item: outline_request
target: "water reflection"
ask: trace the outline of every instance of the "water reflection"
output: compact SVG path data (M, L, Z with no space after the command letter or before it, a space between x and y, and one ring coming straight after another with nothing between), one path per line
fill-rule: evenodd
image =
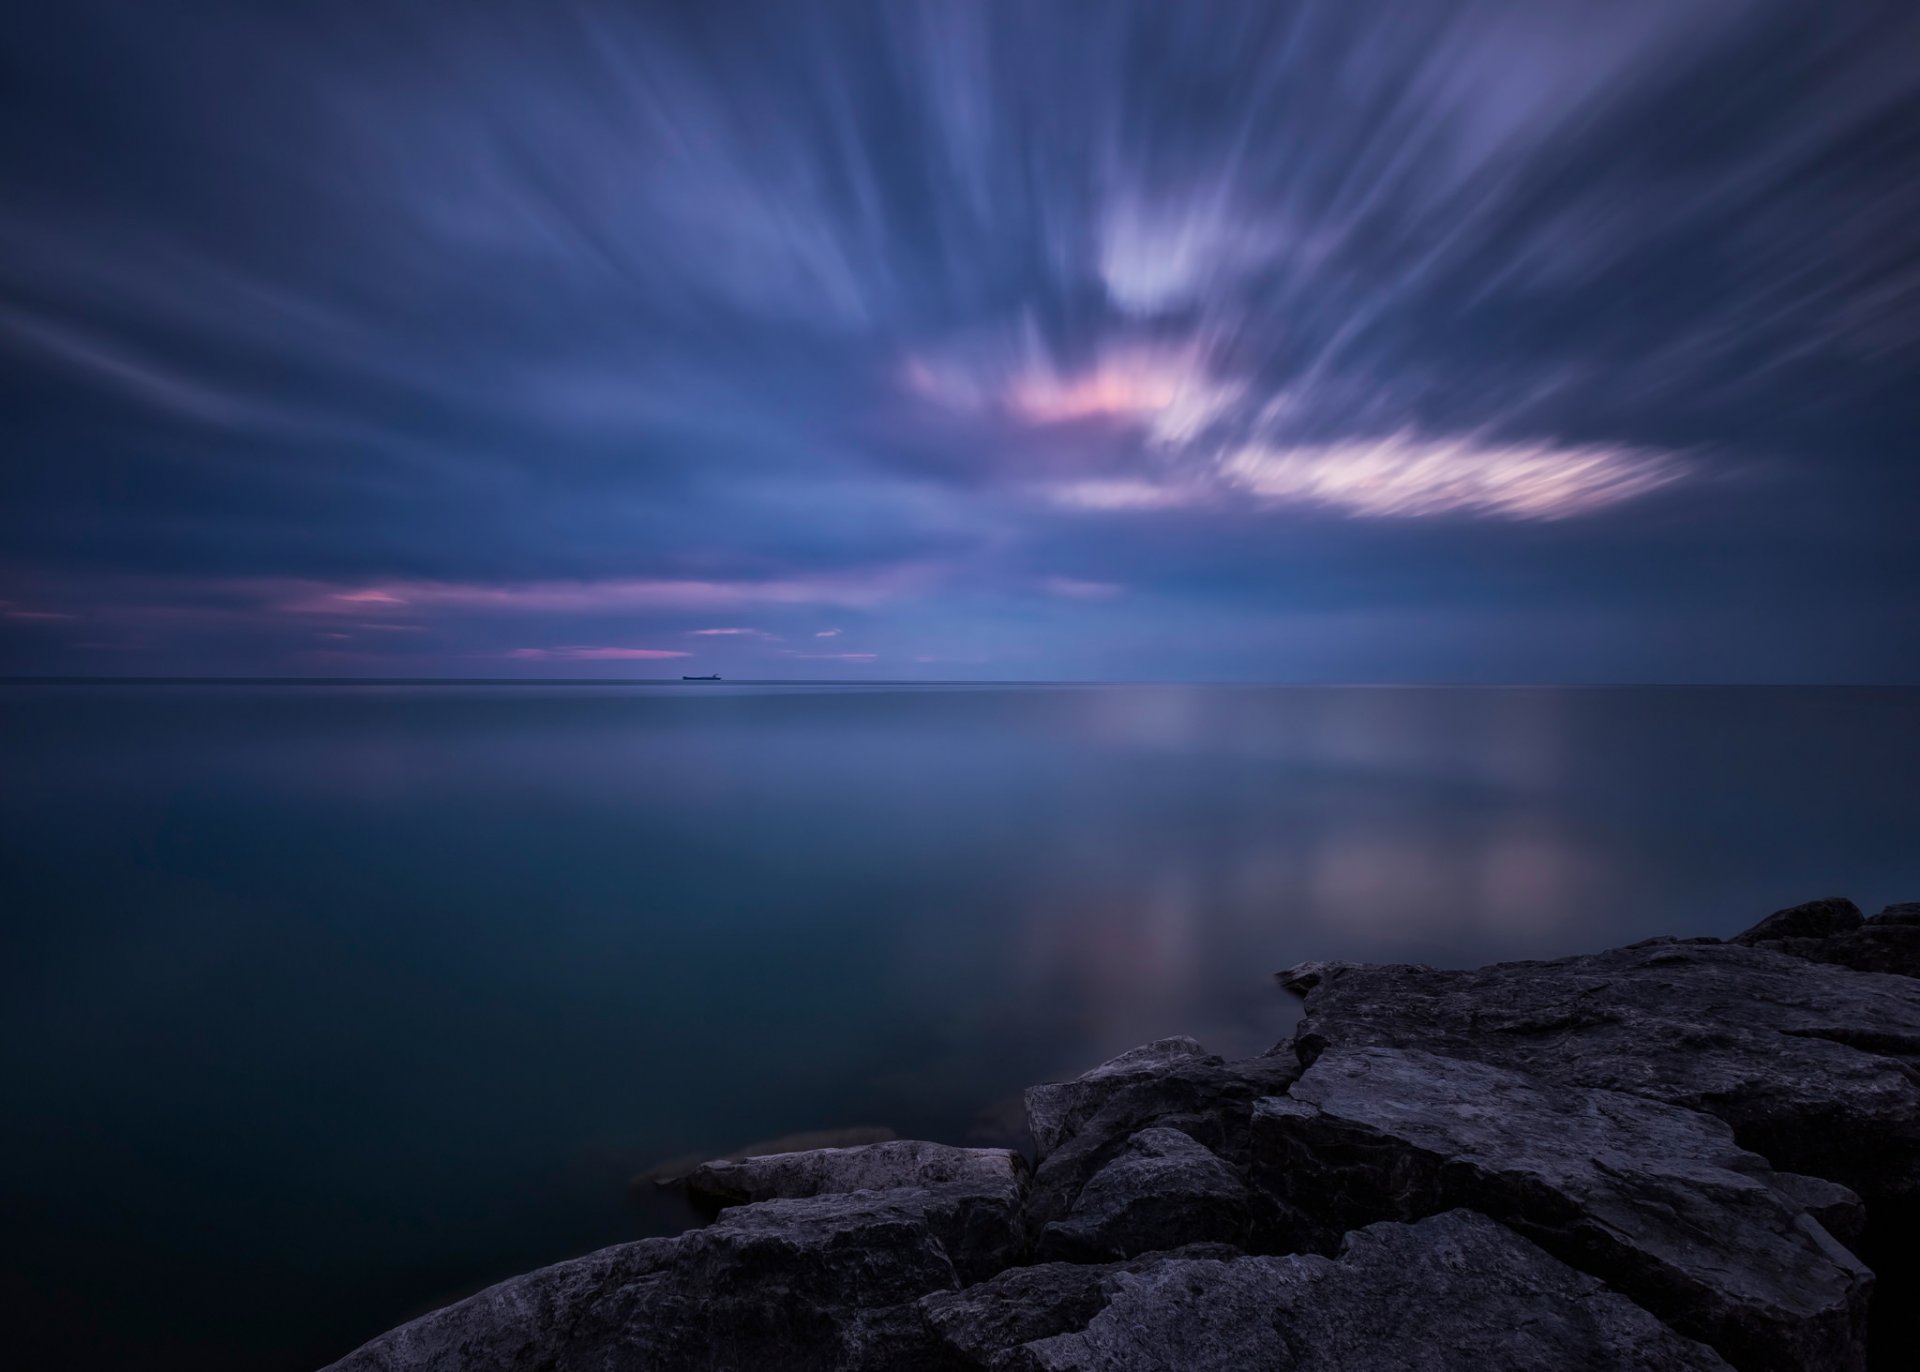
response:
M1838 890L1872 903L1920 893L1905 794L1920 758L1919 693L1891 691L1425 691L1243 688L758 688L9 689L0 718L0 819L7 882L0 1057L15 1109L0 1130L0 1185L14 1238L6 1285L43 1312L28 1348L127 1345L148 1365L305 1366L470 1283L676 1221L622 1202L625 1177L660 1158L803 1130L865 1124L960 1140L1009 1092L1160 1034L1190 1032L1226 1052L1257 1051L1287 1033L1292 1012L1268 974L1299 958L1341 956L1460 964L1576 951L1674 930L1727 933L1780 903ZM61 1313L46 1297L78 1289L90 1307Z

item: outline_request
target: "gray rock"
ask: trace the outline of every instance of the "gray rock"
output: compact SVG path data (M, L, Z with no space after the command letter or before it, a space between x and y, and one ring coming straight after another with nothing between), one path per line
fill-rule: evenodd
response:
M1045 1084L1029 1088L1024 1094L1028 1126L1034 1139L1038 1156L1044 1158L1102 1105L1120 1085L1158 1077L1168 1066L1193 1062L1217 1065L1222 1059L1208 1054L1202 1045L1191 1037L1179 1036L1146 1043L1105 1062L1069 1082Z
M1920 925L1920 902L1903 902L1888 905L1878 914L1868 919L1867 925Z
M1755 946L1666 939L1588 957L1460 971L1318 962L1283 976L1306 997L1298 1036L1263 1057L1226 1063L1189 1039L1163 1040L1028 1095L1039 1159L1029 1178L1015 1153L896 1141L849 1149L840 1135L788 1153L691 1164L686 1192L724 1210L709 1228L615 1248L510 1281L382 1336L335 1365L353 1372L881 1369L1291 1367L1322 1369L1724 1368L1716 1354L1672 1329L1707 1332L1746 1369L1858 1367L1860 1304L1869 1280L1844 1243L1879 1272L1875 1368L1909 1366L1920 1288L1909 1239L1920 1219L1920 981L1835 966L1842 944L1909 939L1920 927L1893 909L1851 928L1842 912L1780 921Z
M1730 1128L1711 1116L1616 1091L1547 1086L1508 1070L1413 1050L1374 1048L1325 1052L1286 1096L1261 1102L1253 1118L1257 1179L1279 1197L1308 1245L1329 1248L1347 1230L1380 1219L1414 1219L1462 1205L1481 1210L1637 1301L1677 1330L1710 1343L1734 1366L1749 1370L1865 1367L1864 1325L1872 1275L1799 1206L1773 1187L1765 1160L1736 1148Z
M1732 942L1750 945L1783 938L1816 938L1843 933L1859 928L1863 922L1862 913L1851 900L1843 897L1833 897L1812 901L1777 911L1734 938Z
M1861 1252L1866 1225L1866 1209L1859 1196L1848 1188L1819 1178L1786 1172L1771 1172L1764 1180L1791 1203L1806 1211L1831 1235L1857 1254Z
M849 1147L896 1139L898 1135L892 1128L881 1126L854 1126L843 1128L802 1132L746 1144L719 1156L725 1161L830 1147ZM712 1153L690 1153L663 1160L632 1178L628 1186L635 1191L649 1190L657 1186L670 1186L697 1168L716 1159Z
M1541 1372L1725 1372L1726 1364L1707 1348L1673 1333L1640 1308L1485 1218L1463 1210L1410 1225L1378 1224L1351 1235L1336 1261L1316 1256L1246 1257L1230 1260L1161 1256L1119 1268L1038 1268L1010 1273L966 1292L923 1302L959 1366L1053 1372L1243 1372L1247 1369L1299 1369L1303 1372Z
M1015 1268L962 1291L936 1293L922 1298L917 1306L933 1345L925 1355L930 1364L982 1367L1018 1358L1017 1346L1051 1336L1083 1329L1107 1304L1117 1287L1118 1274L1148 1271L1173 1258L1233 1260L1243 1255L1233 1248L1217 1244L1197 1244L1160 1252L1125 1264L1092 1265L1056 1261Z
M1030 1089L1027 1100L1045 1122L1047 1145L1034 1172L1027 1208L1028 1224L1036 1234L1050 1223L1068 1219L1081 1190L1143 1130L1162 1126L1182 1132L1231 1167L1244 1168L1248 1157L1248 1130L1254 1101L1282 1090L1301 1073L1297 1056L1290 1052L1230 1062L1208 1055L1190 1040L1165 1040L1130 1053L1071 1083ZM1197 1216L1182 1232L1211 1233L1212 1220ZM1255 1214L1250 1225L1256 1234L1264 1228L1261 1215Z
M1276 974L1276 979L1284 989L1298 995L1304 995L1319 985L1322 981L1348 967L1361 965L1339 960L1313 960L1297 964Z
M1551 961L1499 964L1467 972L1394 965L1346 965L1308 992L1295 1044L1304 1062L1331 1047L1412 1047L1505 1066L1548 1081L1628 1092L1707 1112L1730 1123L1740 1144L1767 1157L1775 1167L1837 1181L1859 1193L1869 1205L1920 1197L1920 982L1811 963L1763 949L1720 944L1660 944Z
M1735 942L1766 948L1812 961L1829 963L1857 970L1920 977L1920 908L1892 906L1871 920L1864 920L1852 902L1835 898L1780 911L1737 937Z
M1869 924L1850 932L1821 938L1793 938L1769 941L1759 946L1816 962L1828 963L1860 971L1886 973L1920 978L1920 924Z
M1241 1176L1213 1153L1177 1129L1156 1126L1139 1132L1080 1189L1066 1218L1047 1223L1038 1236L1038 1255L1044 1260L1103 1262L1194 1243L1215 1242L1243 1245L1249 1240L1253 1217L1252 1198Z
M823 1194L962 1183L984 1191L1002 1194L1017 1204L1028 1171L1023 1158L1008 1149L963 1148L916 1140L896 1140L855 1147L836 1147L704 1163L677 1182L695 1196L719 1207L779 1198L794 1199Z
M336 1372L606 1372L629 1368L663 1372L679 1369L847 1369L910 1366L927 1337L911 1303L929 1292L955 1289L1001 1269L1015 1258L1012 1208L1003 1190L959 1184L767 1201L726 1211L714 1225L678 1237L626 1244L509 1281L381 1336L332 1366Z

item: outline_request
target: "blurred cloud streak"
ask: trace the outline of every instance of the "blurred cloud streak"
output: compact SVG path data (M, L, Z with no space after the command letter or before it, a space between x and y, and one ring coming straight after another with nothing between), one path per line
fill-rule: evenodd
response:
M275 615L346 614L349 595L388 595L430 633L406 650L452 664L518 649L528 616L566 617L595 642L699 633L683 615L750 609L766 636L706 634L774 666L774 639L823 633L807 606L847 613L888 661L962 662L981 674L1122 675L1181 661L1203 676L1452 676L1500 660L1526 675L1889 678L1920 676L1920 646L1899 628L1920 588L1910 444L1920 373L1918 10L1857 0L1810 8L1791 0L1442 0L1389 14L1328 1L1057 6L959 3L424 7L411 4L139 7L84 0L2 13L0 350L9 460L0 471L0 589L28 610L0 622L0 652L12 670L91 670L106 641L155 669L298 669ZM1678 615L1666 639L1571 634L1572 624ZM83 626L141 623L137 648Z

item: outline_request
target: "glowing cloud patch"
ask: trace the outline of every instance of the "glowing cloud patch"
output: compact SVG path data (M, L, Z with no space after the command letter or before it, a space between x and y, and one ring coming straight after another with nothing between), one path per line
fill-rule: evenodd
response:
M1198 353L1190 350L1121 349L1105 353L1091 369L1064 374L1047 367L1032 369L1015 378L1005 396L1008 411L1031 424L1051 424L1105 420L1141 425L1159 442L1178 443L1192 439L1229 408L1242 388L1213 378Z
M1323 505L1366 517L1415 517L1454 514L1475 514L1521 519L1560 519L1586 514L1650 493L1685 476L1687 465L1672 454L1625 448L1485 443L1473 438L1428 440L1404 431L1390 437L1318 447L1248 447L1231 454L1219 466L1223 483L1266 505Z
M1187 443L1228 412L1244 391L1241 384L1214 377L1198 345L1109 344L1088 366L1063 368L1029 340L1010 342L949 360L909 359L900 373L907 390L954 410L1001 413L1028 427L1104 423L1143 429L1156 443Z

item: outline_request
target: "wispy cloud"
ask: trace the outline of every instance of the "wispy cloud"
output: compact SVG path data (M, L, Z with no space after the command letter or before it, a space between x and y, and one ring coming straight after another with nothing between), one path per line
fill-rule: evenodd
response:
M1334 0L1112 1L1091 7L739 2L738 23L688 26L658 7L543 6L532 18L486 6L395 21L380 2L310 25L297 7L198 6L190 23L155 25L140 6L40 6L4 34L24 67L60 75L9 92L23 137L0 145L0 361L7 374L0 575L26 615L70 615L159 668L274 670L327 633L387 655L466 662L528 644L703 644L745 662L784 642L863 647L903 664L926 642L989 646L996 661L1119 672L1209 643L1256 644L1276 671L1302 656L1262 634L1275 603L1356 597L1471 617L1605 599L1619 611L1808 604L1807 659L1843 635L1860 663L1915 662L1911 638L1853 625L1896 621L1920 591L1909 548L1916 501L1905 438L1920 362L1912 241L1920 183L1900 131L1920 94L1920 9L1863 2L1816 13L1801 0L1431 1L1391 14ZM16 613L0 619L0 649L25 669L60 670L68 630ZM1391 646L1416 677L1448 638L1395 633ZM1743 648L1768 663L1785 628L1758 614ZM1733 634L1691 633L1699 652L1732 651ZM1384 671L1347 635L1354 671Z
M1277 505L1322 505L1362 517L1403 518L1437 515L1484 514L1530 519L1564 519L1593 512L1641 496L1685 478L1689 464L1674 455L1617 448L1571 448L1542 444L1506 444L1468 439L1432 442L1403 432L1383 439L1297 449L1248 448L1231 455L1221 467L1224 480L1261 503Z
M683 651L621 646L571 645L551 648L523 647L509 650L503 656L517 660L542 661L643 661L685 658L692 655Z

